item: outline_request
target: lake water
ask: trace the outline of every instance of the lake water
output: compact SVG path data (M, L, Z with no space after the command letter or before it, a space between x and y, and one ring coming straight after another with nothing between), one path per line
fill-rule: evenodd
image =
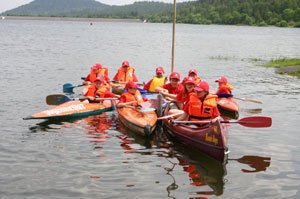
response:
M263 101L263 105L239 101L241 107L240 118L248 116L261 115L273 117L273 127L264 129L247 128L234 123L229 130L229 161L223 165L214 161L195 151L191 151L182 146L168 140L162 132L150 139L141 138L127 131L117 122L116 113L112 112L75 121L55 124L41 121L24 121L22 118L47 108L45 97L50 94L61 93L63 84L69 82L76 85L81 83L80 77L85 76L94 63L99 62L108 67L111 78L123 60L128 60L135 68L140 82L150 80L157 65L164 65L167 74L170 74L172 24L122 23L94 22L92 26L87 22L4 20L0 22L0 81L1 85L0 110L0 173L0 198L173 198L300 198L300 137L299 133L300 109L300 80L294 77L277 75L274 70L258 66L265 61L276 58L289 57L300 57L300 29L269 27L251 27L203 25L177 25L176 44L175 69L185 76L190 68L197 68L201 77L209 82L212 88L216 89L215 79L224 75L228 76L230 83L234 85L234 93L237 97L252 98Z

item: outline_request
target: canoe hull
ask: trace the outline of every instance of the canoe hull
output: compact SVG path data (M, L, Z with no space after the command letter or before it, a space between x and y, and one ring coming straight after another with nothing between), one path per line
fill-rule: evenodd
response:
M106 100L102 103L104 104L92 103L84 103L77 101L70 101L54 107L50 109L34 114L27 118L23 118L26 119L41 119L56 120L60 120L77 118L100 114L103 112L109 111L113 110L113 105L110 100Z
M225 116L227 116L233 119L238 119L239 117L239 106L237 102L236 102L231 98L219 98L217 101L218 108L221 114Z
M155 112L154 111L142 113L134 109L130 108L117 108L120 122L127 128L132 131L140 135L145 136L150 136L153 132L154 131L156 126L157 116Z
M186 124L172 124L170 121L166 120L164 122L164 128L168 135L186 145L193 148L201 151L219 161L224 162L227 158L228 150L227 145L228 133L226 124L222 124L219 120L205 126L200 127L196 125Z

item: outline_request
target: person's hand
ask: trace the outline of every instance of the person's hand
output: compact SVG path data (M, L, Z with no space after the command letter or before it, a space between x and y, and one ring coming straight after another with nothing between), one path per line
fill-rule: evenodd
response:
M141 105L137 105L136 108L138 109L142 109L143 107Z

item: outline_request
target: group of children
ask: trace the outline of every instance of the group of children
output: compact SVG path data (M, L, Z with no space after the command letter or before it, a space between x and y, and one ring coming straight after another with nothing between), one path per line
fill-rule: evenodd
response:
M217 108L217 97L226 95L231 96L231 92L233 88L228 82L227 78L224 76L216 80L219 85L218 91L215 93L210 92L209 85L206 81L201 80L197 73L197 70L193 69L189 70L188 75L181 82L180 74L177 72L172 72L169 77L169 82L165 74L164 67L160 66L156 68L155 75L151 80L144 85L143 89L149 92L160 92L167 100L176 102L179 109L183 113L177 120L196 119L209 119L219 117L220 114ZM98 97L103 98L108 98L115 97L119 98L118 107L122 107L131 102L132 102L131 106L140 106L142 102L147 101L147 99L143 97L138 89L138 80L135 74L135 69L131 67L128 61L124 61L111 82L108 76L108 69L100 64L96 64L92 66L89 75L85 78L84 83L90 85L83 95L91 102L98 102L96 98ZM110 92L111 86L115 86L115 83L120 83L125 85L125 90L121 97Z

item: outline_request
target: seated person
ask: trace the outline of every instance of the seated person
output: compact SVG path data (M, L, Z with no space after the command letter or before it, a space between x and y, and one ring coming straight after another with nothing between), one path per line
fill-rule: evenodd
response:
M113 79L119 83L126 83L130 81L134 82L138 82L138 80L135 74L135 69L130 66L128 61L123 61L122 65L118 70L118 71L115 75Z
M170 81L170 83L166 84L161 87L158 87L156 90L162 94L167 100L174 101L176 100L177 94L179 94L183 88L183 86L180 82L180 74L177 72L172 72L169 77Z
M176 98L177 106L178 104L179 109L184 109L184 108L187 103L188 102L190 93L194 92L194 88L196 84L195 83L195 79L192 77L188 77L183 80L183 86L184 88L179 93Z
M190 71L189 69L188 76L189 77L193 77L195 80L195 84L199 84L201 82L201 78L197 75L197 70L195 69L191 69ZM182 83L183 85L183 82Z
M229 84L227 78L224 76L221 77L214 82L218 82L219 85L218 90L216 93L217 96L218 94L218 97L232 97L232 94L233 86Z
M167 81L165 76L164 75L164 70L162 66L156 68L156 75L152 78L154 79L152 79L144 85L143 89L148 91L151 92L155 92L156 90L156 88L161 87L164 85L165 85L166 81Z
M135 82L129 81L125 86L126 91L121 95L119 102L117 105L117 107L125 107L128 105L139 107L141 107L141 104L145 101L147 101L147 99L143 97L138 89L137 90L138 86Z
M180 116L177 120L184 120L182 121L189 120L201 120L219 118L220 114L217 107L217 97L218 96L209 94L209 85L206 81L201 81L201 83L194 88L195 93L191 93L189 97L189 101L185 107L184 110L184 114Z
M104 101L102 100L97 100L97 98L112 98L119 97L119 96L114 94L110 92L110 88L107 83L106 85L103 77L97 77L93 84L88 88L88 90L84 96L85 96L88 101L88 102L93 103L98 103Z

